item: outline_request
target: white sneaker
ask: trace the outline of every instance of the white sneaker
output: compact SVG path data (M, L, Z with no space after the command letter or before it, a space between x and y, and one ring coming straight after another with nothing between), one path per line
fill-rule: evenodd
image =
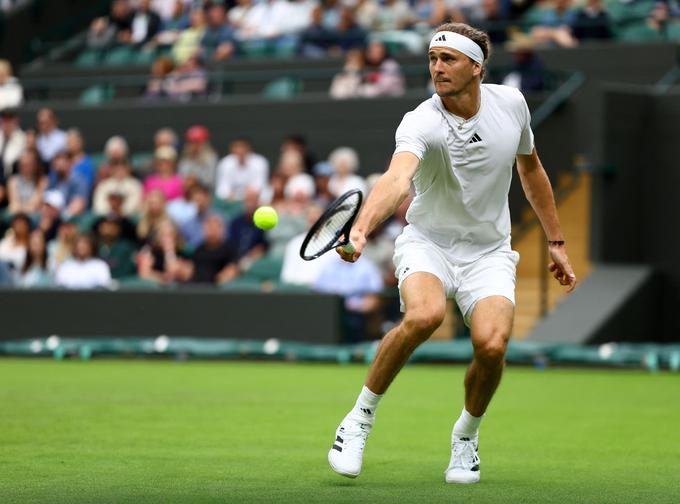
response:
M477 453L478 447L478 437L471 438L452 436L452 443L450 463L445 472L445 479L447 483L455 483L464 484L475 483L480 480L480 460Z
M363 453L366 441L371 429L371 424L352 418L348 415L341 423L336 432L334 443L328 454L328 460L331 467L336 473L351 478L356 478L359 474L361 470Z

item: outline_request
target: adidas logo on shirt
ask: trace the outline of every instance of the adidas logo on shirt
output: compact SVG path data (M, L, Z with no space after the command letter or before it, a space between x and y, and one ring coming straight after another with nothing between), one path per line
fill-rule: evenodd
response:
M469 142L470 143L474 143L481 142L482 140L480 136L476 133L475 133Z

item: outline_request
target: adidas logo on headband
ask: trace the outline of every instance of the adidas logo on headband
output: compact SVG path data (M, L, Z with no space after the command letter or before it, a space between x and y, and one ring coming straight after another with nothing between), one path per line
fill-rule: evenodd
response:
M435 41L446 41L445 35L441 35L439 38L435 39Z

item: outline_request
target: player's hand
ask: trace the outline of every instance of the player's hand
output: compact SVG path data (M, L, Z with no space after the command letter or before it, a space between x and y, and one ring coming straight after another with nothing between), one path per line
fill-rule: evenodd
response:
M345 251L343 246L337 247L336 250L342 259L348 262L356 262L361 255L363 249L366 243L366 237L363 233L356 230L352 229L350 233L350 242L354 248L354 253L349 253Z
M573 291L577 283L577 280L569 261L564 245L550 245L549 250L550 256L552 260L548 268L560 285L568 286L567 292Z

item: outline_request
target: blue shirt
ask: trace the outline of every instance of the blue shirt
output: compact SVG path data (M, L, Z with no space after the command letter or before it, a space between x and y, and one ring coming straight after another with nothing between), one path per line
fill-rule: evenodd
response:
M327 263L321 271L314 284L314 289L320 292L337 294L345 297L345 307L351 311L356 311L356 307L361 303L363 297L369 294L380 294L383 289L383 280L379 268L371 261L364 257L354 263L348 263L331 251L336 256L334 260Z
M56 190L62 193L65 202L65 206L68 206L75 197L80 197L84 198L87 204L89 197L89 192L86 180L82 178L82 176L74 172L72 172L69 178L65 180L58 180L57 175L53 170L49 174L49 184L48 189L52 190Z
M229 225L227 237L229 242L231 243L235 250L239 259L243 257L255 247L259 245L268 246L263 231L256 227L252 221L252 216L243 214L231 221Z
M95 176L95 167L93 162L91 158L86 154L78 163L73 165L72 171L80 176L87 183L88 191L91 191L94 186Z

